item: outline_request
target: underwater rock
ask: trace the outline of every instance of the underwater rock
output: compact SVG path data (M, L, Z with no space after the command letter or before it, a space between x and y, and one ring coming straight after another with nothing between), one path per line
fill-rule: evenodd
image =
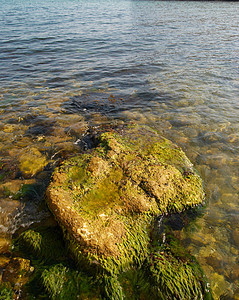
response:
M84 154L66 160L54 173L46 194L49 207L65 233L70 249L78 263L95 273L99 270L109 274L111 279L122 271L133 265L140 266L150 252L150 232L153 226L152 222L156 216L173 212L179 212L203 203L204 195L201 179L194 169L191 163L182 150L167 139L161 137L153 130L149 128L132 126L122 130L120 134L115 131L100 134L98 138L98 146ZM121 299L120 292L117 298Z
M237 263L236 266L235 264L231 270L230 275L230 277L234 280L238 280L239 278L239 266Z
M86 114L86 115L93 112L99 112L102 114L107 114L123 108L122 106L123 100L123 99L118 96L115 96L106 92L98 91L92 91L89 93L84 93L78 96L72 96L70 102L65 102L64 104L64 108L71 111L75 112L79 112L82 114Z
M236 246L239 247L239 227L238 227L234 229L232 233L233 240Z
M15 194L20 191L20 190L24 184L33 184L35 183L35 179L24 180L16 179L14 180L10 180L6 182L0 186L0 194L5 194L5 196L13 194Z
M33 147L23 151L25 152L19 156L18 161L19 159L20 170L25 177L30 178L28 177L32 177L35 175L39 172L42 171L47 164L48 163L46 157L47 156L42 155L38 149L34 147Z
M5 262L3 270L2 270L0 286L0 299L17 299L21 298L22 300L22 287L29 281L29 277L33 274L34 269L30 264L30 260L24 258L18 257L14 257L10 259L11 260Z
M6 180L7 179L13 179L17 176L18 172L19 171L17 166L15 162L11 160L7 159L2 159L1 157L0 162L0 182L2 182Z
M32 271L32 269L30 265L30 260L19 257L15 257L11 259L9 263L6 267L3 273L2 277L2 281L11 283L11 285L17 289L18 289L28 281L29 276Z
M0 256L0 269L5 269L5 268L8 264L10 260L10 258L6 256Z
M0 237L0 253L7 253L9 251L10 245L10 241L9 239L4 237Z
M15 131L15 127L17 127L11 124L6 124L3 128L2 130L7 133L11 133Z
M225 280L224 276L217 273L218 272L213 272L213 269L211 269L210 278L210 282L213 293L213 298L216 299L223 299L229 291L230 286L229 282Z
M14 226L12 221L15 217L19 211L21 207L21 203L18 201L7 198L0 198L0 208L1 206L0 213L0 233L5 235L6 234L12 231L13 227ZM2 253L8 249L8 247L6 248L0 241L0 253ZM9 243L3 243L6 244L10 244L10 241L7 242Z

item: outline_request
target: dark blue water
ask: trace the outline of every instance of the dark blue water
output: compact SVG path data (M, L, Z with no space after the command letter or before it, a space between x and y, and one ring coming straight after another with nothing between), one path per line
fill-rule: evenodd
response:
M204 179L208 205L202 217L190 227L177 234L198 259L209 278L216 298L223 297L238 299L239 269L238 265L239 243L239 107L238 93L239 29L238 15L239 7L238 2L130 1L82 1L78 0L8 1L1 0L0 23L0 154L2 163L18 164L25 153L32 153L38 149L50 163L60 151L74 151L81 137L88 128L105 124L117 124L131 121L152 126L177 143L184 149ZM13 201L11 213L16 206L21 217L16 223L5 215L10 212L3 194L1 195L2 232L12 231L22 224L36 222L36 218L21 214L21 207ZM12 177L7 180L12 183L16 179Z

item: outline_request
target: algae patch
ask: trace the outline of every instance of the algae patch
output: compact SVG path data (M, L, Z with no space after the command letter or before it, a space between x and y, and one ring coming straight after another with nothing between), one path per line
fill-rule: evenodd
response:
M34 271L26 283L22 288L22 297L25 299L71 299L100 299L99 292L99 288L95 284L93 278L76 269L74 262L69 257L68 251L63 241L61 230L57 227L41 227L33 229L29 229L19 235L19 236L14 242L14 254L23 254L30 260L24 260L30 262ZM13 294L14 288L15 287L3 285L0 289L0 293Z

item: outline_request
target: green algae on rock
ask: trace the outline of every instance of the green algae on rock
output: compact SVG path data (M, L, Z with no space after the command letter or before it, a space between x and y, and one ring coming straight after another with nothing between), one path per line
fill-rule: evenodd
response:
M84 274L78 271L70 269L69 267L60 263L51 266L47 268L42 272L41 277L41 282L44 288L51 299L57 299L61 300L70 299L80 299L84 300L88 299L97 300L101 299L99 295L99 289L95 288L92 278L88 277Z
M182 260L173 256L170 252L166 253L163 252L159 253L156 252L151 254L148 260L150 273L151 284L151 288L155 290L154 292L157 297L156 299L168 299L169 295L171 299L183 299L187 300L196 299L203 299L202 290L206 290L206 287L202 279L202 272L197 264ZM208 299L210 299L209 294L208 295Z
M88 276L79 270L75 268L75 264L69 258L67 249L62 238L62 233L59 227L39 227L34 229L29 229L19 235L17 239L14 242L14 254L20 254L26 256L32 264L34 271L26 284L22 288L23 298L32 299L70 299L100 299L99 290L91 276ZM7 292L5 286L3 286L4 290L3 292ZM1 285L0 287L0 296L1 294Z
M0 299L9 300L15 299L14 298L14 293L11 287L10 283L1 283L0 286Z
M173 212L179 212L203 203L204 195L201 179L193 168L192 164L181 149L166 139L161 137L153 130L149 128L132 126L125 129L120 134L115 131L103 133L98 137L99 143L95 149L67 160L54 172L51 183L47 190L47 203L65 233L70 249L79 265L84 266L96 273L103 270L111 280L121 272L132 266L140 266L150 253L150 232L153 226L152 222L156 216Z
M39 259L46 261L60 261L64 260L66 253L62 239L62 237L58 229L53 227L52 228L29 229L21 234L15 242L15 246L17 250L21 252L30 254Z

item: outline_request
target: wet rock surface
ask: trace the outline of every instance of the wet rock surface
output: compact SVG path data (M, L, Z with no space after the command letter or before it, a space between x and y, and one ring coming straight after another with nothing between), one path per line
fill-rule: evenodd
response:
M165 215L171 212L179 212L203 203L204 195L201 180L183 151L178 147L160 136L150 128L144 127L131 126L118 131L105 132L97 137L98 146L79 156L66 160L53 174L52 181L47 190L47 202L52 212L65 233L65 238L74 257L80 266L88 269L94 276L99 271L109 278L105 282L107 297L111 299L119 299L123 298L122 285L118 280L119 274L130 268L141 268L152 251L152 234L154 219L159 215ZM185 284L185 278L180 282L180 277L172 277L176 287L164 289L165 295L173 297L181 291L187 300L206 292L202 277L195 275L193 266L183 261L179 268L182 276L187 277L195 286L189 289ZM154 284L158 285L160 280L164 280L170 274L176 261L169 252L168 248L162 258L155 254L155 265L149 273L155 278ZM168 265L161 279L156 275L158 266L157 260L166 260ZM160 297L162 290L156 289L155 298Z

